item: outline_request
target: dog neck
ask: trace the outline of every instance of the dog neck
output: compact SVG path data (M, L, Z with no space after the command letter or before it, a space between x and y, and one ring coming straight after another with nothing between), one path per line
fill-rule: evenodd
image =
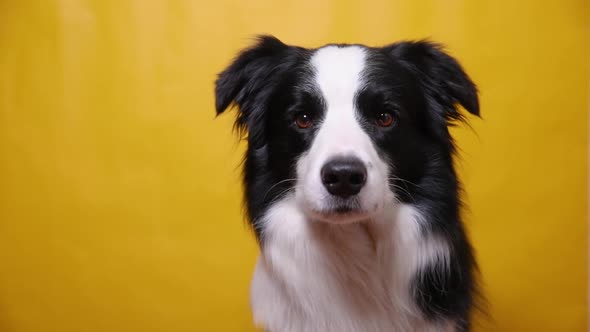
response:
M292 197L287 197L273 205L265 216L263 242L259 260L252 285L252 304L255 320L273 331L318 331L325 327L324 331L392 330L401 331L406 327L423 324L412 299L411 284L417 269L430 261L447 258L447 247L441 240L424 236L420 226L420 217L410 205L393 204L379 219L349 224L331 224L309 220L301 211ZM373 324L374 330L367 326Z

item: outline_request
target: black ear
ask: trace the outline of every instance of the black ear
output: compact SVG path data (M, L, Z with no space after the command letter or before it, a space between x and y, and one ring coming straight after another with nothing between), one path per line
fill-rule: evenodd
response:
M263 121L264 107L272 91L272 87L276 82L276 77L281 69L283 56L290 47L286 45L276 38L271 36L260 36L255 45L240 52L230 65L218 75L215 85L216 111L218 115L235 104L240 109L235 124L240 133L250 130L249 141L261 141L263 134Z
M448 120L458 120L462 119L462 115L457 111L457 104L461 105L470 113L479 116L479 105L477 88L465 72L460 64L452 57L445 53L440 45L425 41L418 41L416 42L401 42L385 47L386 52L409 65L417 71L428 94L429 98L433 98L432 102L436 103L435 107L441 112L443 117Z
M228 68L219 74L216 83L215 91L216 99L216 110L219 115L225 110L235 101L236 105L241 105L249 95L249 94L260 87L255 84L264 82L260 81L269 74L270 67L273 63L276 56L289 47L273 36L260 36L257 43L253 46L240 52Z

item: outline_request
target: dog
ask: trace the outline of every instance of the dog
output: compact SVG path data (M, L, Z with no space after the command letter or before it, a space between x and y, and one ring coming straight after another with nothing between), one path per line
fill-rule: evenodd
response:
M247 141L243 170L245 209L261 251L252 280L250 301L255 324L271 332L310 331L467 331L472 324L470 318L477 301L477 264L460 216L460 186L453 163L456 148L448 128L466 119L463 110L479 117L478 90L459 63L438 44L425 40L397 42L383 47L373 47L357 44L330 44L313 49L289 45L272 36L259 36L255 44L241 51L215 81L216 115L234 107L238 109L234 127Z

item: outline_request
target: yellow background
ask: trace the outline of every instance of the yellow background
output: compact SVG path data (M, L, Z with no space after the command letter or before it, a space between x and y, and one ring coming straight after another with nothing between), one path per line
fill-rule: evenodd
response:
M587 262L587 118L590 7L586 0L432 1L225 1L152 1L0 0L0 331L253 331L248 304L248 287L257 249L241 215L238 165L243 147L230 132L232 115L214 120L213 83L215 76L256 33L272 33L288 43L315 46L330 42L357 42L378 45L401 39L429 37L447 45L450 52L457 56L480 87L483 120L472 119L473 130L454 130L464 154L459 166L466 187L469 210L465 215L480 261L491 319L478 319L478 330L517 331L584 331L586 326Z

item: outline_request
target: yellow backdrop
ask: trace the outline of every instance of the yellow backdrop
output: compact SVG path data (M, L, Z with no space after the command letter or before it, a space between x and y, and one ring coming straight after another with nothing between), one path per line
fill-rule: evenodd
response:
M238 165L243 148L230 133L232 115L214 120L213 83L215 76L256 33L272 33L289 43L315 47L328 42L359 42L378 45L404 38L429 38L446 44L450 52L459 58L481 89L483 120L472 119L473 130L454 130L464 153L459 165L468 192L466 217L480 261L491 319L478 319L478 330L584 331L586 327L587 262L586 175L589 32L589 2L582 0L469 1L465 0L412 1L257 1L39 0L0 0L0 331L253 331L248 304L248 287L257 249L241 215Z

